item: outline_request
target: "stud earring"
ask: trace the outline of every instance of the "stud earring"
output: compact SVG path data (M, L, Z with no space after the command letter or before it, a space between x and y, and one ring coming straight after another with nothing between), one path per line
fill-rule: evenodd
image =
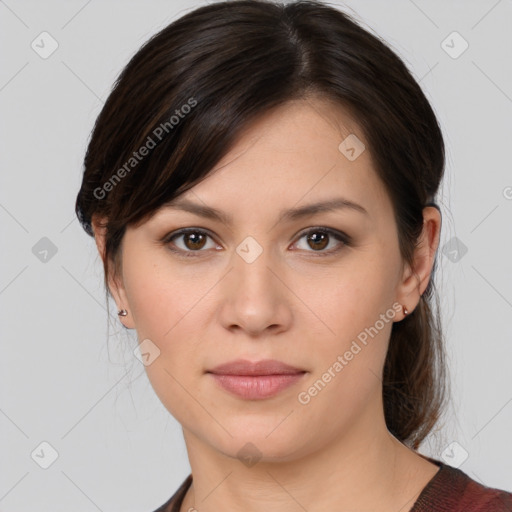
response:
M127 316L128 313L127 310L123 309L119 311L118 310L118 315L121 316Z
M402 306L404 316L405 316L409 313L406 307L404 306Z

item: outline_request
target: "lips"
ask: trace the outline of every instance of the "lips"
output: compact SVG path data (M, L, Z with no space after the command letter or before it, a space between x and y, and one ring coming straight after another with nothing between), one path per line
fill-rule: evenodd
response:
M277 360L264 360L253 362L241 359L238 359L227 363L219 365L207 372L219 375L262 376L271 375L286 375L304 373L305 370L291 366Z
M265 360L254 362L239 359L217 366L207 372L222 389L240 398L247 400L260 400L272 397L289 387L299 382L308 371L291 366L276 360Z

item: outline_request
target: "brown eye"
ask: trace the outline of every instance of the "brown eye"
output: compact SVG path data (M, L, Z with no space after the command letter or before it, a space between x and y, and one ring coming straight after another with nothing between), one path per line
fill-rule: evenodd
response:
M187 233L183 235L184 244L188 248L192 250L197 250L202 248L205 244L206 236L200 233L193 232L191 233Z
M341 232L328 228L321 227L317 228L311 228L300 236L299 240L296 244L298 249L303 250L307 252L314 253L318 256L328 256L338 252L346 246L351 246L351 238L347 235ZM221 250L221 248L214 241L212 235L203 230L194 228L186 228L167 236L162 240L164 244L168 245L168 249L180 256L189 257L200 256L209 249ZM305 238L306 242L301 248L299 242ZM208 240L210 240L210 245L208 248Z
M345 246L349 246L351 241L349 236L337 231L327 228L313 228L302 234L299 240L305 239L306 243L301 246L298 242L298 248L307 252L317 252L319 256L329 255L339 251ZM324 250L330 246L331 246L330 250ZM336 241L339 243L332 243Z
M205 231L193 228L181 230L165 238L164 243L168 244L170 250L184 256L200 256L202 252L206 252L206 249L215 248L216 245L213 241L211 236ZM208 245L208 239L212 240L209 248Z
M323 232L315 232L307 235L307 242L309 246L313 249L317 250L321 250L325 248L328 244L329 240L329 235Z

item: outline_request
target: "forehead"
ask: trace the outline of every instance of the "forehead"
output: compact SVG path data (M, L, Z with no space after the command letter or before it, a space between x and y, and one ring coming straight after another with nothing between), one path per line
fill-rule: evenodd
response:
M166 210L183 201L201 204L206 209L227 212L222 220L232 223L234 219L258 212L259 218L263 212L282 217L285 209L303 207L316 202L342 198L348 203L359 205L359 210L366 210L368 217L376 219L392 207L383 186L375 171L365 138L359 126L345 110L331 102L319 99L292 101L264 114L240 134L231 149L217 164L207 178L162 208ZM355 213L358 208L348 206L344 211Z

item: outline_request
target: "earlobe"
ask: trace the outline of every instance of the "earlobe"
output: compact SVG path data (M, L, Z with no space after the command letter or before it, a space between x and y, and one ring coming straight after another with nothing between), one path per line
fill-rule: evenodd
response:
M115 268L112 268L113 264L110 260L106 266L105 263L105 247L106 225L103 218L99 219L97 216L93 216L92 221L92 227L98 251L102 260L105 271L108 276L108 288L118 307L118 317L128 317L128 312L124 306L127 302L122 284L120 281ZM131 318L128 322L125 318L123 325L127 328L134 328Z

